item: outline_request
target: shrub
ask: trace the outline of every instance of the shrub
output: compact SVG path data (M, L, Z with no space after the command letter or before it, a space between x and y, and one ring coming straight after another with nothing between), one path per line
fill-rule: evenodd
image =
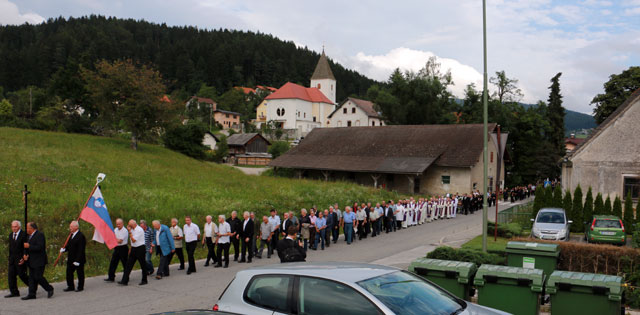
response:
M268 151L272 156L273 160L274 159L287 152L290 148L289 142L287 141L274 141L269 148Z
M612 215L612 207L611 200L609 196L607 196L606 200L604 203L604 210L603 214L608 215Z
M572 221L575 223L571 225L571 232L582 232L584 228L583 219L582 191L580 185L578 185L575 190L573 196L573 203L571 211L572 215L571 216Z
M584 221L590 221L593 217L593 196L592 189L593 188L589 187L585 200L585 202L583 208L583 217Z
M612 215L616 216L622 219L622 206L620 198L617 195L616 197L613 204L613 206Z
M521 236L523 230L520 224L516 223L512 223L502 224L498 223L498 236L500 237L509 238ZM495 223L493 222L488 222L488 235L494 235Z
M205 127L199 124L190 124L184 125L180 124L168 128L162 138L164 144L167 148L197 159L205 159L205 147L202 143L203 138L206 131Z
M533 205L532 218L536 217L539 210L545 206L544 204L545 194L545 189L540 185L539 184L536 188L536 192Z
M633 230L632 226L635 221L634 214L633 203L630 191L625 198L624 208L623 219L623 223L626 229L626 233L628 234L632 234Z
M551 204L552 207L561 208L563 205L563 197L562 190L559 184L555 188L553 195L552 206Z
M562 208L564 209L567 216L568 216L568 220L572 220L572 210L571 212L572 206L572 200L571 193L568 189L565 193L564 199L563 200L563 204Z
M217 143L217 147L215 152L213 156L213 160L216 162L221 163L223 160L228 154L228 146L227 137L223 135L222 135L219 142Z
M505 265L506 261L505 256L503 255L491 253L485 253L480 251L468 249L456 249L446 246L441 246L426 255L427 258L435 259L459 261L470 262L474 263L478 266L482 264Z
M595 199L594 204L594 214L598 215L602 215L605 214L604 207L604 205L602 195L601 193L598 193Z

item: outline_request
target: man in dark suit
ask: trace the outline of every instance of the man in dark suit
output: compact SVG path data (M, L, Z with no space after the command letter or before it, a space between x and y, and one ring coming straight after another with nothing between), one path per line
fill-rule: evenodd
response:
M16 297L20 295L18 288L17 281L18 276L25 284L28 284L28 278L26 272L26 266L23 260L24 252L24 243L27 242L27 236L25 232L21 230L21 225L20 221L13 221L11 225L12 232L9 235L9 253L8 276L10 294L5 296L5 298Z
M281 224L280 225L280 230L283 238L285 238L287 235L288 228L292 225L292 221L289 218L289 214L288 212L284 212L283 217L284 218Z
M232 237L231 238L231 243L234 249L234 261L237 261L240 253L240 234L242 230L242 222L237 217L237 211L232 211L231 218L228 222L231 228Z
M287 235L285 238L278 242L277 252L280 259L281 263L301 261L305 261L306 257L306 253L302 247L302 240L296 240L296 236L298 231L298 227L294 225L290 225L287 230Z
M252 245L252 241L254 237L254 224L250 217L249 212L245 211L243 215L244 219L241 226L240 237L242 244L242 253L241 258L239 262L244 262L251 263L253 255ZM245 260L247 250L248 252L248 258L249 259Z
M43 276L46 264L47 264L46 243L45 237L43 233L39 232L36 223L32 222L28 222L26 227L27 233L29 236L27 240L24 244L25 252L23 258L29 266L29 291L28 295L22 298L24 300L35 299L38 285L42 286L47 292L47 297L49 298L53 297L54 289Z
M68 252L66 276L67 286L63 291L66 292L74 291L78 292L83 291L84 283L84 266L86 262L85 250L86 246L86 239L82 232L79 231L79 225L77 221L72 221L69 226L70 236L66 246L60 249L61 253ZM74 273L77 273L78 281L78 285L76 289L74 285Z

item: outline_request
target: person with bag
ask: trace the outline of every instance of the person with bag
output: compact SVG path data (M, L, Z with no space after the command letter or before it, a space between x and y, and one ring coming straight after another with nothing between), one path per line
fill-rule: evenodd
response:
M287 234L286 238L278 242L277 252L282 264L283 263L294 262L304 262L306 258L306 254L302 246L302 241L296 241L296 237L298 232L298 227L292 224L287 230Z

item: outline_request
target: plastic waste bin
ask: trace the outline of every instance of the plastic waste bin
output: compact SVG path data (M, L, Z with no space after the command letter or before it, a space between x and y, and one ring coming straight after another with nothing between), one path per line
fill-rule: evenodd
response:
M409 271L413 273L421 276L429 280L458 297L465 300L469 301L469 297L473 295L472 290L472 281L477 269L474 263L424 258L420 258L413 261L409 267Z
M546 292L550 295L551 301L551 314L597 314L601 315L610 314L624 314L621 303L623 294L622 278L618 276L564 271L555 271L549 276L546 286Z
M510 266L531 269L542 269L547 277L556 269L558 256L559 256L560 250L559 246L555 244L528 242L521 242L509 241L506 246L507 260L507 265Z
M533 315L538 314L540 302L539 301L540 295L543 290L544 274L541 269L531 269L507 266L489 265L481 265L476 274L474 280L478 295L478 304L511 313L517 315Z

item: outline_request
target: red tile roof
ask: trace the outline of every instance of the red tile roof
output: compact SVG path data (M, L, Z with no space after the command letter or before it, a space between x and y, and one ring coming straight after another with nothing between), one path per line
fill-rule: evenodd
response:
M254 93L254 94L256 93L255 89L247 87L235 87L235 88L240 90L243 91L244 94Z
M307 88L297 84L288 82L276 91L265 98L266 100L275 99L299 99L311 102L333 104L319 89L315 88Z
M209 98L206 98L194 96L191 99L191 100L196 99L198 103L204 103L217 105L217 103L216 102Z

